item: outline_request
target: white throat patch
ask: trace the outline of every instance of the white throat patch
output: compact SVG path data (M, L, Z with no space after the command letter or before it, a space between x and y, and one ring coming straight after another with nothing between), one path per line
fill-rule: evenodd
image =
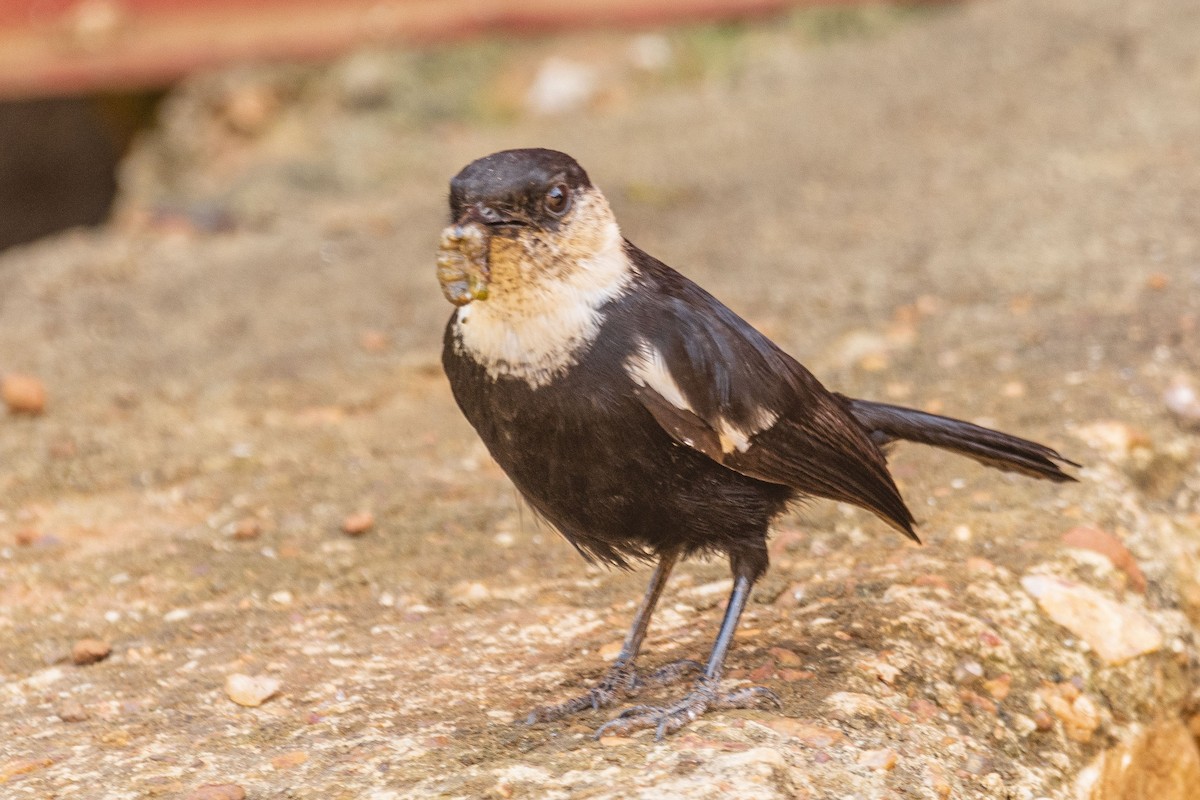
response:
M608 222L602 245L593 255L579 260L566 273L551 280L533 282L514 296L508 297L498 293L486 300L473 302L458 309L454 317L459 351L482 365L490 377L510 376L521 379L534 388L542 387L578 361L578 355L596 339L603 321L599 308L626 292L635 270L625 253L621 234L616 222Z

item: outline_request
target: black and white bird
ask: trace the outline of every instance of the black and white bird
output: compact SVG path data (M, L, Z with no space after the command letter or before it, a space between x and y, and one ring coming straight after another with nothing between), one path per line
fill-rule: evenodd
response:
M735 579L715 644L690 692L673 706L633 708L600 729L609 733L653 727L662 737L710 710L779 701L761 686L724 691L720 683L725 659L751 589L767 568L769 524L793 501L817 496L861 506L915 541L913 518L889 473L883 447L900 439L950 450L996 468L1059 482L1074 480L1055 463L1072 464L1049 447L979 426L902 407L850 398L827 390L807 369L698 285L624 239L605 197L572 157L547 149L521 149L496 153L470 163L450 182L450 225L443 233L437 271L445 296L457 306L445 330L443 364L458 406L529 505L589 559L622 567L644 559L657 565L617 661L598 685L580 697L532 712L533 722L609 705L642 684L634 665L654 608L675 563L693 554L725 554ZM675 677L684 670L679 666L659 671L658 677Z

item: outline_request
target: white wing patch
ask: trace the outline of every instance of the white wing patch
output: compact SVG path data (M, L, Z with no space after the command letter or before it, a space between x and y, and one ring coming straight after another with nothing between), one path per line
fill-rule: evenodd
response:
M662 353L647 341L643 340L638 343L637 352L627 360L625 367L628 375L637 385L653 390L669 403L680 410L695 413L694 408L673 377ZM718 417L714 426L723 453L728 454L734 451L745 452L749 449L752 437L770 428L779 418L778 413L760 406L753 412L749 428L744 428L723 417ZM692 447L692 442L685 439L684 444Z
M728 454L736 450L740 452L746 452L750 445L750 436L744 431L733 425L723 418L719 418L717 422L718 439L723 453Z
M744 453L749 449L752 437L768 429L775 424L779 417L777 413L763 407L757 407L752 417L750 428L747 430L733 424L724 418L717 418L717 428L718 438L723 452L727 454L736 450Z
M695 413L693 408L672 376L663 355L647 341L643 340L638 343L637 352L626 361L625 368L632 380L639 386L650 388L678 409Z

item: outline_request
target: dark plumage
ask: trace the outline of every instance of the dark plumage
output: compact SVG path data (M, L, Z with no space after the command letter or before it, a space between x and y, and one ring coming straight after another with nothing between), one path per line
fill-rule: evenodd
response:
M473 161L451 183L452 225L444 235L438 271L448 298L460 306L446 328L443 361L456 401L489 450L533 508L588 557L624 567L633 559L655 559L659 565L622 653L604 682L581 698L534 713L533 719L551 719L585 708L607 704L639 682L632 666L659 593L676 559L699 552L724 553L736 579L724 622L704 673L680 704L616 719L609 727L626 730L651 724L668 733L713 707L742 707L775 695L757 687L723 694L718 687L723 661L750 588L766 569L768 525L793 499L823 497L863 506L914 540L914 520L888 472L882 446L899 439L955 451L993 467L1057 481L1073 480L1054 463L1067 461L1042 445L960 421L830 393L805 368L696 284L621 238L604 198L572 158L552 151L518 149Z

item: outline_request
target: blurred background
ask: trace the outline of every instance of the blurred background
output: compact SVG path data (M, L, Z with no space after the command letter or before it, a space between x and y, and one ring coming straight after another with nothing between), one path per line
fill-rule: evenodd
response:
M115 197L117 165L140 131L155 125L157 106L166 92L190 75L237 64L330 62L356 50L376 50L345 65L344 88L349 106L383 106L397 101L397 85L458 72L460 98L430 99L446 118L462 104L478 104L489 114L567 112L628 90L637 79L709 66L697 62L731 55L706 51L724 46L738 20L785 18L792 7L823 6L830 10L805 21L816 37L835 36L873 22L853 8L864 4L837 0L662 0L648 3L625 0L583 0L575 3L455 0L8 0L0 5L0 249L72 226L96 224L108 218ZM599 29L657 29L666 24L694 24L725 23L693 31L681 65L668 37L658 32L634 40L618 66L596 51L580 60L552 58L537 66L508 64L499 81L472 72L504 58L503 38ZM250 86L223 98L230 127L251 137L269 124L282 98ZM446 43L491 37L490 44L467 46L465 56L450 56ZM407 60L394 57L397 51L424 54Z

